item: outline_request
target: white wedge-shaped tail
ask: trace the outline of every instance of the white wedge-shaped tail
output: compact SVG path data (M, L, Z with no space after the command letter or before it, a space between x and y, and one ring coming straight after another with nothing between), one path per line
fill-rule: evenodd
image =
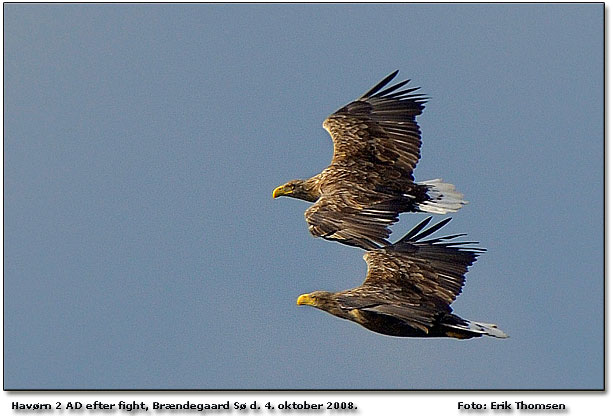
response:
M500 330L496 324L478 322L465 320L462 324L453 325L446 325L449 327L456 328L471 332L476 334L480 334L494 337L499 338L508 338L509 336L501 330Z
M467 201L463 200L463 194L457 191L456 190L454 184L444 183L441 178L426 181L418 182L418 184L428 186L428 196L431 198L427 201L418 203L418 208L422 211L437 214L444 214L457 211L464 205L468 203Z

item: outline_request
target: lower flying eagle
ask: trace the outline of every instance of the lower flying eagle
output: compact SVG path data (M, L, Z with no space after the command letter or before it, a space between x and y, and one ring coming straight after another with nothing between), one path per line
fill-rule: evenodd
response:
M413 171L420 157L420 129L414 117L422 113L427 98L422 94L414 94L418 87L396 91L409 82L409 79L383 89L396 75L396 70L355 101L338 110L324 121L323 126L331 135L334 149L331 164L319 174L306 180L293 180L273 190L273 197L287 196L315 203L305 213L310 232L315 236L371 250L389 244L386 239L390 233L389 226L398 220L399 212L426 212L440 214L457 211L465 202L453 186L438 179L422 182L414 182Z
M421 240L446 225L449 218L421 232L430 220L430 216L415 227L399 241L390 246L366 252L364 258L368 266L367 277L360 287L335 293L319 291L299 296L296 304L313 306L338 317L353 321L372 331L387 335L403 337L450 337L464 339L485 335L501 338L508 337L496 325L465 320L453 314L450 305L460 293L465 281L464 275L484 249L465 247L473 242L457 242L449 241L465 234L459 234L427 240Z

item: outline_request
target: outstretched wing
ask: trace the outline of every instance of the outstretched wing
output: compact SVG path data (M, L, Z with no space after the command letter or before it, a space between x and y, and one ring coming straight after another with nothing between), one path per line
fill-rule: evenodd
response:
M423 231L431 217L419 224L397 243L385 248L368 252L363 256L368 266L367 276L361 288L366 293L377 293L379 297L378 302L373 303L371 295L370 304L361 310L379 313L395 317L417 328L430 327L440 313L452 313L450 305L461 292L469 266L475 262L482 249L468 246L475 243L451 241L463 234L459 234L427 240L423 239L441 228L451 219L449 218Z
M404 177L413 180L413 171L419 159L421 142L420 131L415 119L417 115L421 114L427 99L423 94L413 94L419 87L398 90L410 81L408 79L387 88L383 89L399 72L395 71L355 101L338 110L324 121L323 126L331 135L334 146L333 164L343 164L346 159L360 159L371 164L375 170L377 164L392 166ZM362 163L362 168L370 165Z
M315 204L305 211L305 217L309 226L309 230L314 236L336 241L368 250L373 250L390 244L386 240L391 232L388 226L398 221L398 211L393 202L380 201L370 206L361 206L354 198L356 190L340 190L330 195L323 195Z
M304 213L312 235L371 250L390 244L386 240L390 233L389 226L397 221L399 213L416 210L415 204L425 198L425 192L413 183L413 170L420 157L420 130L414 118L421 113L426 99L422 94L413 94L418 88L401 89L409 80L385 88L396 75L396 70L358 99L337 111L325 120L324 127L331 135L334 145L334 155L331 165L320 174L319 183L321 195L318 201Z

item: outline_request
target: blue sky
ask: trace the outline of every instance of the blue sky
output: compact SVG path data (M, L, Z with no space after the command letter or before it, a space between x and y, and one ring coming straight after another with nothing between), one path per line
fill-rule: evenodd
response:
M603 6L595 4L449 5L32 5L4 4L4 273L4 388L347 389L595 389L603 387ZM302 215L308 204L292 199L271 200L272 188L290 179L310 177L329 164L333 145L321 125L324 118L396 69L431 98L419 120L423 135L422 158L414 174L419 181L441 177L454 184L470 201L445 228L446 233L465 232L488 250L468 272L466 288L452 307L463 318L498 323L510 339L407 339L384 337L315 309L295 307L297 295L315 290L341 290L361 284L366 271L361 250L310 237ZM397 239L425 216L407 213L393 229Z

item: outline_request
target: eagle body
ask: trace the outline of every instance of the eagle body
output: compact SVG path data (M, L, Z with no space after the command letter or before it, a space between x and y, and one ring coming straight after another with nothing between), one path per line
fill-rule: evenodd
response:
M361 208L367 206L380 204L386 201L398 201L398 207L410 211L418 211L418 204L429 200L428 192L428 186L417 184L407 177L395 166L377 161L347 160L332 164L315 178L319 183L319 196L335 194L341 190L351 190L353 195L349 202L356 201ZM379 178L386 176L388 182L382 183Z
M454 338L465 339L482 336L482 334L460 328L457 325L467 325L467 322L455 315L451 314L442 314L438 316L433 325L426 330L409 325L401 319L391 316L373 312L357 310L353 310L347 314L345 318L355 322L372 331L385 335L397 337L429 338L450 337Z
M415 118L422 113L427 98L423 95L414 93L418 88L401 89L409 80L384 88L396 75L396 71L377 84L361 97L335 112L324 121L323 126L332 138L334 149L332 161L321 173L306 180L293 180L274 189L272 197L286 196L301 199L314 204L304 213L310 232L315 236L370 250L389 245L390 226L397 221L401 212L428 212L440 214L457 211L465 202L462 195L456 191L453 185L444 183L440 179L422 182L414 182L413 171L420 157L421 133Z
M302 295L297 300L297 305L309 305L341 318L350 320L372 331L386 335L402 337L450 337L464 339L486 335L501 338L508 337L496 325L465 320L452 313L451 304L461 292L469 266L473 264L484 249L469 246L470 242L451 241L462 234L427 240L423 239L444 226L450 219L445 220L423 231L431 218L430 216L415 227L399 241L392 245L366 252L364 258L368 265L367 277L361 285L355 288L334 293L323 291L318 291Z
M317 176L319 196L313 205L306 210L304 215L311 233L316 236L368 249L374 249L388 244L387 239L391 232L388 226L398 221L398 212L415 211L419 203L428 200L427 187L413 183L400 175L394 167L383 166L376 169L369 168L375 163L361 160L349 160L338 163L334 163ZM381 184L377 181L381 172L387 172L388 176L397 177L395 181Z
M369 311L368 308L355 308L351 309L341 306L345 301L340 293L336 293L341 299L333 299L323 308L319 306L314 306L338 317L352 321L371 331L385 335L397 337L421 337L425 338L442 337L450 337L464 339L483 336L483 332L476 332L470 329L470 321L466 321L458 316L450 313L439 313L430 326L411 325L405 320L396 316L379 312ZM394 309L401 310L402 306L393 303L389 303L390 307ZM406 311L411 311L416 305L409 305ZM372 305L381 307L382 303L376 303Z

